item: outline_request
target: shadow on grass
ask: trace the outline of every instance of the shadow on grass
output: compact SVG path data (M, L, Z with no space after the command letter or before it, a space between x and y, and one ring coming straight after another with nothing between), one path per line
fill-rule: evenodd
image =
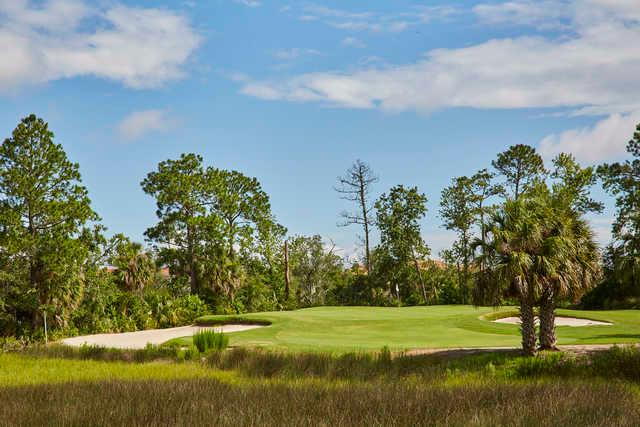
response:
M594 335L588 338L591 339L595 338L602 339L623 339L636 340L640 341L640 334L597 334L599 335Z
M220 326L233 324L236 325L243 325L268 326L272 325L272 322L267 320L250 318L238 316L204 316L195 320L195 324L198 326Z

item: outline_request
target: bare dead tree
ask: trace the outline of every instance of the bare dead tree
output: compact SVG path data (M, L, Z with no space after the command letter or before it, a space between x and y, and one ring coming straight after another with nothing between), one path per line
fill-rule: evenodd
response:
M361 160L358 160L347 170L345 175L338 178L338 186L333 188L341 195L342 199L356 203L357 209L352 212L345 211L340 214L342 221L337 225L345 227L352 225L362 225L364 230L365 262L367 273L371 273L370 240L370 229L374 224L374 220L371 214L373 207L369 200L371 186L379 180L369 165Z

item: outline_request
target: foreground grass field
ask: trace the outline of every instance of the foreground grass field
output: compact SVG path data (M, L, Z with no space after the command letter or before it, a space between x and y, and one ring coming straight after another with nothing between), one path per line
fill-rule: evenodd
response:
M495 351L479 354L393 355L391 351L417 348L518 346L520 340L517 325L496 324L479 317L495 318L493 308L453 307L381 308L321 308L278 313L260 313L237 318L214 316L201 319L202 323L217 324L232 321L269 322L272 326L230 335L234 349L204 353L189 359L178 357L182 350L174 347L150 347L144 350L111 350L102 348L53 346L29 348L20 352L0 354L0 426L73 425L111 426L202 425L240 426L251 425L402 426L406 425L537 426L640 426L640 348L630 347L583 354L548 353L533 358L521 357L517 351ZM613 322L613 326L558 327L561 344L638 342L639 311L584 312L560 310L558 314ZM508 307L495 316L511 314Z
M450 360L427 356L390 358L388 353L334 356L319 354L299 355L238 349L210 354L202 361L176 363L166 360L145 363L63 359L46 355L10 354L0 355L0 426L62 425L95 426L154 425L261 425L392 426L396 425L551 426L634 426L640 424L640 353L637 349L615 350L592 356L545 355L530 359L511 354L497 353Z
M489 347L516 347L520 345L519 327L515 325L498 324L480 318L485 315L496 312L494 308L477 308L470 306L432 306L424 307L388 308L366 307L321 307L294 311L247 314L241 317L247 321L268 321L272 326L230 335L230 344L234 346L263 347L300 351L318 351L345 352L357 350L378 350L384 346L397 350L424 348ZM585 344L635 343L640 341L640 310L594 311L558 310L558 315L593 319L611 322L612 326L558 327L559 343L564 345ZM224 322L231 318L223 316L207 316L198 320L206 325ZM191 339L187 337L177 340L181 345L190 345ZM506 314L514 311L513 307L497 310L498 313Z

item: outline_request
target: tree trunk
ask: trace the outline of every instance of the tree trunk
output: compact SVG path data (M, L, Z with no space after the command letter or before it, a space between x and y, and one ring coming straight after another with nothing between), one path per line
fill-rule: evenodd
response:
M289 251L288 240L285 240L284 247L284 256L285 278L284 276L285 282L285 301L288 301L290 297L290 278L289 255Z
M543 294L540 303L540 329L539 334L540 350L558 350L557 345L557 341L555 331L555 304L553 290L547 289Z
M192 295L197 295L199 290L196 267L195 257L194 240L192 227L188 225L187 228L187 236L188 254L189 258L188 263L189 267L190 289Z
M520 305L521 332L522 336L522 349L524 354L528 356L533 356L536 352L536 344L535 325L533 305L528 298L521 298Z
M463 259L463 281L461 284L463 297L462 299L463 304L467 304L469 301L469 263L470 265L469 256L469 247L468 242L469 238L466 231L462 235L463 243L463 252L464 250Z
M371 272L370 246L369 237L369 229L367 208L366 197L366 190L365 186L364 177L360 177L360 187L359 192L360 202L363 213L363 221L365 236L365 265L368 276Z
M425 304L427 304L428 300L424 281L419 264L419 263L415 254L415 252L412 247L412 255L414 263L414 267L416 271L418 278L422 293Z

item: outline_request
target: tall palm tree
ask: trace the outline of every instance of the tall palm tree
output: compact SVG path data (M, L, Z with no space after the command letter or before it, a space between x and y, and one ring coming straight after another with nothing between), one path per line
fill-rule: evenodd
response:
M535 334L533 308L537 302L540 306L540 329L539 336L541 349L556 349L555 322L555 310L558 299L577 299L595 284L600 274L599 253L591 229L580 213L541 186L536 192L526 198L506 202L500 211L493 217L488 240L484 251L487 257L481 261L489 267L485 276L479 278L476 288L476 301L483 302L490 301L497 305L504 296L515 296L519 299L524 351L527 355L535 353Z
M484 246L478 261L487 267L484 277L477 284L474 299L478 302L486 303L488 301L495 305L500 304L504 296L517 298L519 302L523 353L529 356L536 353L536 340L534 316L534 307L543 289L544 278L538 275L537 269L540 265L540 261L537 257L540 248L543 244L545 233L543 217L543 207L537 199L528 199L508 200L501 209L493 214L489 225L486 242L476 241L474 246Z
M549 350L555 350L557 341L555 331L555 310L558 299L568 299L576 300L596 284L600 277L600 256L593 232L589 225L580 213L557 201L551 200L546 212L546 237L540 252L545 261L545 278L542 295L539 302L540 308L540 328L539 333L540 349Z

